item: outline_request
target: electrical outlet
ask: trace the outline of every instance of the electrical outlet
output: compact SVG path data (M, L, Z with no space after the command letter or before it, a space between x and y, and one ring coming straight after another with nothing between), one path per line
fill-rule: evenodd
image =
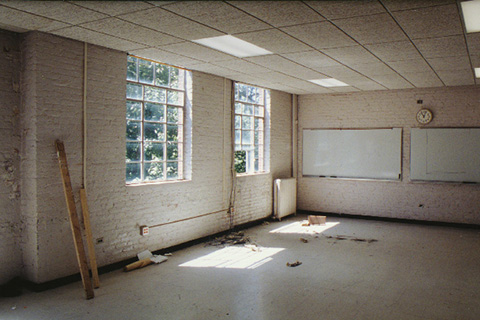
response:
M147 226L141 226L140 229L140 233L142 236L146 236L149 235L149 227Z

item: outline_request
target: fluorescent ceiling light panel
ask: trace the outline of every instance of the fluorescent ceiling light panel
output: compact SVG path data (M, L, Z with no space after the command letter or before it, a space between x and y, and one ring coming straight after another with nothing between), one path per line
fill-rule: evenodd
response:
M326 79L322 79L312 80L308 80L311 82L319 85L325 87L338 87L349 86L349 85L339 80L333 78L330 78Z
M227 53L235 56L240 58L258 56L271 54L273 53L269 51L250 43L229 35L222 36L193 40L193 42Z
M480 0L476 0L474 1L469 1L461 2L461 6L463 14L466 29L467 33L480 32Z
M475 73L475 77L478 78L480 78L480 68L474 68Z

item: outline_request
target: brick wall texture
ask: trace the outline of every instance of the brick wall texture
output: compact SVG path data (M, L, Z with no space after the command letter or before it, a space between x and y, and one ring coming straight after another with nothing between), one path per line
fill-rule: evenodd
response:
M12 33L0 31L0 137L0 229L0 255L2 262L0 266L0 284L15 276L22 265L19 237L22 228L20 216L19 186L20 134L19 128L20 112L19 78L20 74L20 52L18 36Z
M473 86L463 87L435 88L357 93L299 96L299 167L300 177L298 187L298 208L303 210L406 219L462 223L480 224L480 186L454 183L411 182L409 177L410 159L410 129L420 127L415 118L417 112L422 106L417 104L417 100L423 100L423 105L433 111L435 119L426 127L480 127L480 89ZM403 177L401 181L371 181L301 177L302 159L302 132L304 128L388 128L390 127L403 128L402 173Z
M17 205L9 198L13 187L2 185L0 192L2 211L12 211L1 215L2 236L13 239L4 245L2 240L0 255L2 262L11 254L16 258L2 267L21 272L24 277L33 282L40 283L77 273L78 269L54 143L57 138L64 141L77 209L80 215L79 190L85 184L94 239L104 239L95 246L99 267L134 257L137 253L147 249L154 251L227 230L230 225L230 217L227 213L232 186L231 165L231 98L232 82L228 79L193 71L191 92L192 102L191 178L187 181L148 185L125 186L125 132L126 54L94 45L87 45L87 104L86 175L83 177L83 85L84 43L36 32L23 35L20 45L21 67L12 64L11 71L21 74L22 85L21 96L20 137L2 146L0 156L12 158L12 146L21 145L20 173L18 179L21 195ZM275 178L291 176L291 95L272 91L270 173L237 178L235 212L232 220L236 225L264 218L272 214L272 182ZM11 99L1 111L8 114L11 120L0 128L13 137L16 123L13 119L14 107L20 99L10 88L4 95ZM140 225L155 226L146 237L140 236ZM2 231L17 222L23 229L21 236L14 230ZM4 55L0 63L9 64ZM2 84L12 80L1 78Z

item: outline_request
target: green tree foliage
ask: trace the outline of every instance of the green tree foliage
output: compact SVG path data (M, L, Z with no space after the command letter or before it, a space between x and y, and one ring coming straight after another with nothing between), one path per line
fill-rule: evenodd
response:
M238 173L245 173L246 171L246 151L242 150L238 151L235 151L234 158L234 163L235 171Z

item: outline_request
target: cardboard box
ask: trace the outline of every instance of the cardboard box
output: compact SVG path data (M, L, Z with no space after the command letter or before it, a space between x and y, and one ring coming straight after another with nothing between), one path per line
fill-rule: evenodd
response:
M309 225L325 225L326 223L326 216L323 216L309 215L308 218Z

